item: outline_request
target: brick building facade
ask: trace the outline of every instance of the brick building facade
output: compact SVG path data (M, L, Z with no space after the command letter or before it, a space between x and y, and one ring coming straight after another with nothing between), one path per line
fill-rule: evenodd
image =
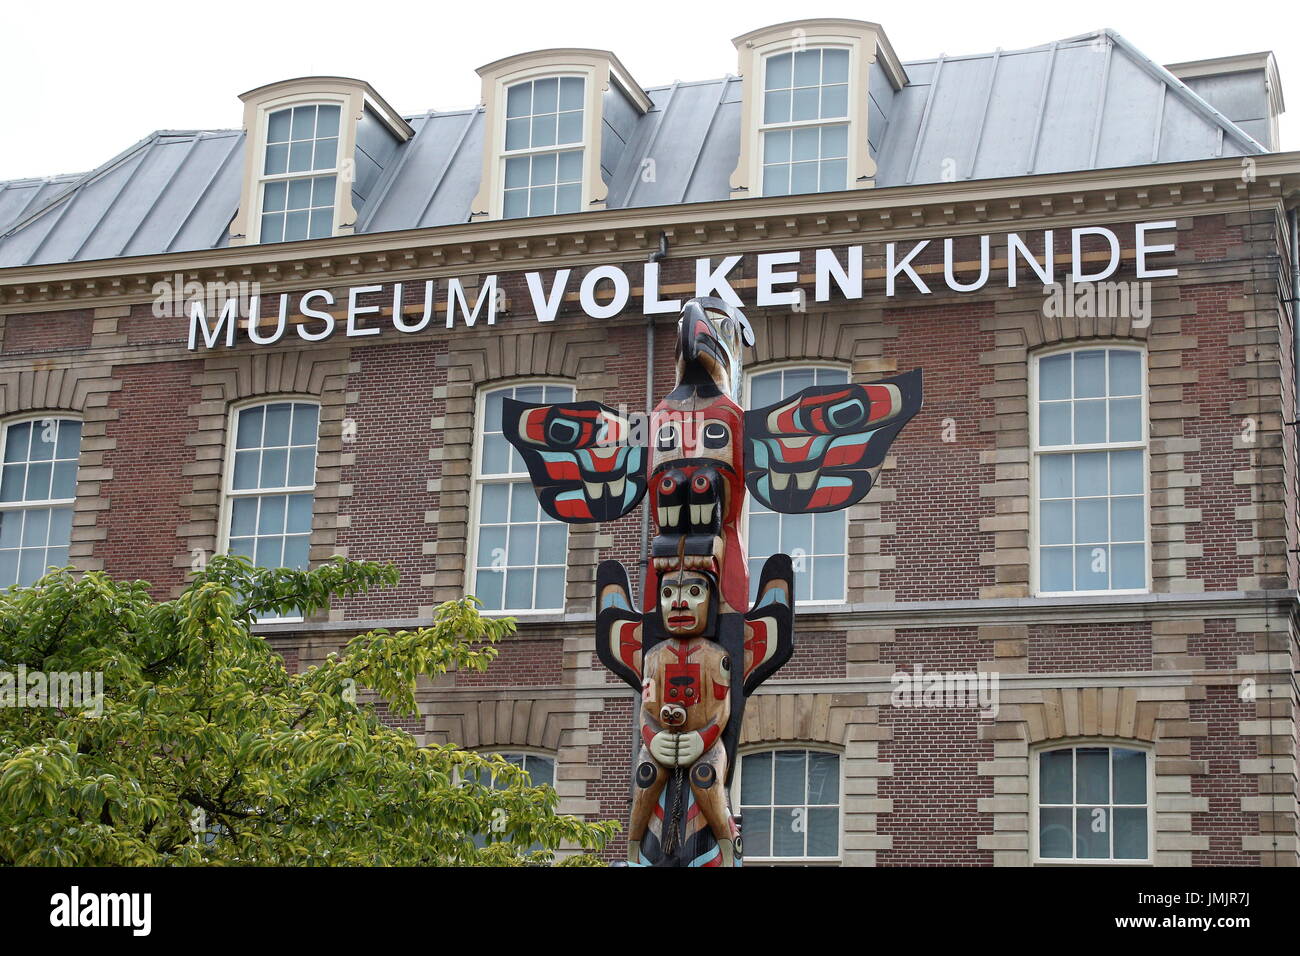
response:
M0 184L0 401L8 462L41 473L34 421L79 421L74 487L0 493L11 584L43 556L150 582L159 598L177 593L198 556L242 548L280 564L343 555L398 564L399 586L341 602L318 619L264 623L264 635L295 667L308 667L366 627L424 623L439 603L473 592L520 622L487 674L456 674L421 690L422 718L398 722L425 740L531 756L530 770L553 781L566 812L624 820L628 811L635 697L594 659L594 570L600 560L644 561L643 515L559 531L528 502L526 482L493 445L492 396L527 388L644 411L672 386L675 310L649 304L711 291L701 279L720 267L757 333L745 360L748 392L925 370L925 407L895 442L878 486L843 518L817 523L750 514L748 539L794 552L804 578L793 660L749 702L734 798L745 820L748 860L856 865L1098 863L1296 865L1297 472L1294 265L1300 155L1277 150L1281 94L1270 56L1157 67L1110 31L1017 53L901 63L875 24L806 20L738 37L740 77L643 91L605 51L542 51L483 67L484 103L477 110L401 118L362 82L312 77L246 93L244 130L155 135L85 177ZM582 118L575 203L525 168L526 214L511 210L515 158L544 163L556 139L510 149L516 88L528 85L534 130L552 77L582 79L566 105ZM269 345L218 321L219 299L195 317L185 283L261 294L260 333L269 338L280 294L290 293L289 315ZM900 675L994 675L997 705L900 698ZM305 138L285 131L285 144L337 142L337 155L276 180L277 117L308 104L319 111ZM334 204L309 198L298 241L275 242L295 214L276 184L327 181ZM798 165L777 138L819 129L818 189L795 189ZM774 121L757 103L812 89L822 96L811 120ZM828 51L844 51L846 161L833 151L840 67ZM317 289L335 334L320 335L303 296ZM630 285L604 280L584 297L583 278L616 265ZM295 450L314 446L314 468L295 476ZM1126 304L1091 300L1090 274ZM44 543L21 535L49 511ZM797 79L809 52L821 57L810 81ZM613 292L624 308L597 318ZM794 300L768 305L778 284Z

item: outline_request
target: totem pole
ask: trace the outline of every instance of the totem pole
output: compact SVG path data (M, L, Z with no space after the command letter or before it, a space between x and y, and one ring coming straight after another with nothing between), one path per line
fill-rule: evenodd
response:
M863 385L812 386L765 408L742 412L739 403L743 347L755 344L751 325L740 311L713 297L686 302L678 322L675 387L654 410L641 441L631 418L595 401L536 406L507 399L503 410L503 434L521 453L543 509L557 520L574 523L612 521L632 511L648 489L655 531L646 568L641 609L634 608L627 572L619 561L603 561L597 570L597 655L608 669L641 693L628 856L631 865L680 866L733 866L741 863L741 840L727 797L747 698L793 654L794 572L790 556L776 553L766 560L751 607L746 550L741 535L746 488L767 508L787 514L842 510L862 499L872 487L892 440L921 407L921 370Z

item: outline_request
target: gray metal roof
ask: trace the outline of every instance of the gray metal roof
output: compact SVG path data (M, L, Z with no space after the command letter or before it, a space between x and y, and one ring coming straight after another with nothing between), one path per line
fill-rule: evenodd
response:
M1245 115L1229 118L1114 32L1105 30L1029 49L907 62L908 84L896 92L880 71L872 71L872 149L878 164L876 187L1160 163L1267 152L1232 119L1256 120L1257 104L1244 105ZM242 189L242 131L158 131L86 175L0 182L0 268L224 247ZM607 177L609 209L725 200L739 149L742 78L730 77L645 90L654 106L637 120L625 148ZM482 109L407 117L416 134L400 147L358 212L357 233L371 233L466 222L479 184L484 132ZM655 175L642 175L650 159Z

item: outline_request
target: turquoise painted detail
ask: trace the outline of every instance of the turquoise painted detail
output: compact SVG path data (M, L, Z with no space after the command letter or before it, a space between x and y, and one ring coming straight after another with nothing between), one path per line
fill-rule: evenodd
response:
M759 608L774 604L779 604L783 606L789 606L789 598L787 590L784 586L776 585L765 593L763 597L756 606Z
M716 842L709 850L697 857L688 864L689 867L702 867L720 855L720 847Z

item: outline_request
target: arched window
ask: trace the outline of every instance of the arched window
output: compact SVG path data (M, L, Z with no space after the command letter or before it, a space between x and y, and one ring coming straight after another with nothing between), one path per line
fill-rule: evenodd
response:
M470 590L490 611L556 611L564 609L567 550L567 527L542 512L522 458L502 435L502 402L505 397L536 404L573 400L572 386L551 384L525 384L496 389L482 394L479 420L482 424L476 458L474 559Z
M535 787L545 785L554 787L555 781L555 758L550 756L528 752L516 752L502 751L499 755L509 763L521 768L529 774L531 785ZM465 779L474 779L486 786L499 787L503 785L496 777L489 780L467 775ZM474 844L481 848L488 843L488 835L479 833L473 836ZM531 853L542 849L541 844L532 844L524 851Z
M746 539L749 558L751 597L755 595L763 562L774 552L791 554L795 571L796 601L806 603L842 603L846 600L847 570L847 511L791 515L771 511L749 495ZM811 385L848 384L849 374L846 368L802 366L755 373L748 377L749 408L763 408Z
M50 566L67 566L81 435L81 422L72 418L46 417L5 423L3 443L4 461L0 481L0 587L31 584L40 579Z
M554 787L555 779L555 758L551 756L529 752L515 751L502 751L498 754L507 762L521 768L529 774L533 786L549 785ZM481 780L485 784L498 785L495 781Z
M1035 544L1034 577L1039 594L1066 594L1097 591L1132 593L1149 589L1149 540L1147 510L1147 425L1144 352L1137 348L1112 346L1080 349L1038 356L1034 362L1032 431L1035 467L1034 536Z
M309 549L314 500L319 406L312 402L284 400L254 404L236 409L232 414L231 447L227 459L224 547L228 553L248 557L257 567L305 569L309 567Z
M1149 751L1136 745L1089 743L1070 746L1045 748L1035 752L1033 773L1035 860L1042 862L1149 862L1151 858L1151 786L1152 760Z
M752 752L742 755L736 783L739 799L734 801L741 815L743 854L746 861L833 861L839 859L841 850L840 756L828 751L792 748Z

